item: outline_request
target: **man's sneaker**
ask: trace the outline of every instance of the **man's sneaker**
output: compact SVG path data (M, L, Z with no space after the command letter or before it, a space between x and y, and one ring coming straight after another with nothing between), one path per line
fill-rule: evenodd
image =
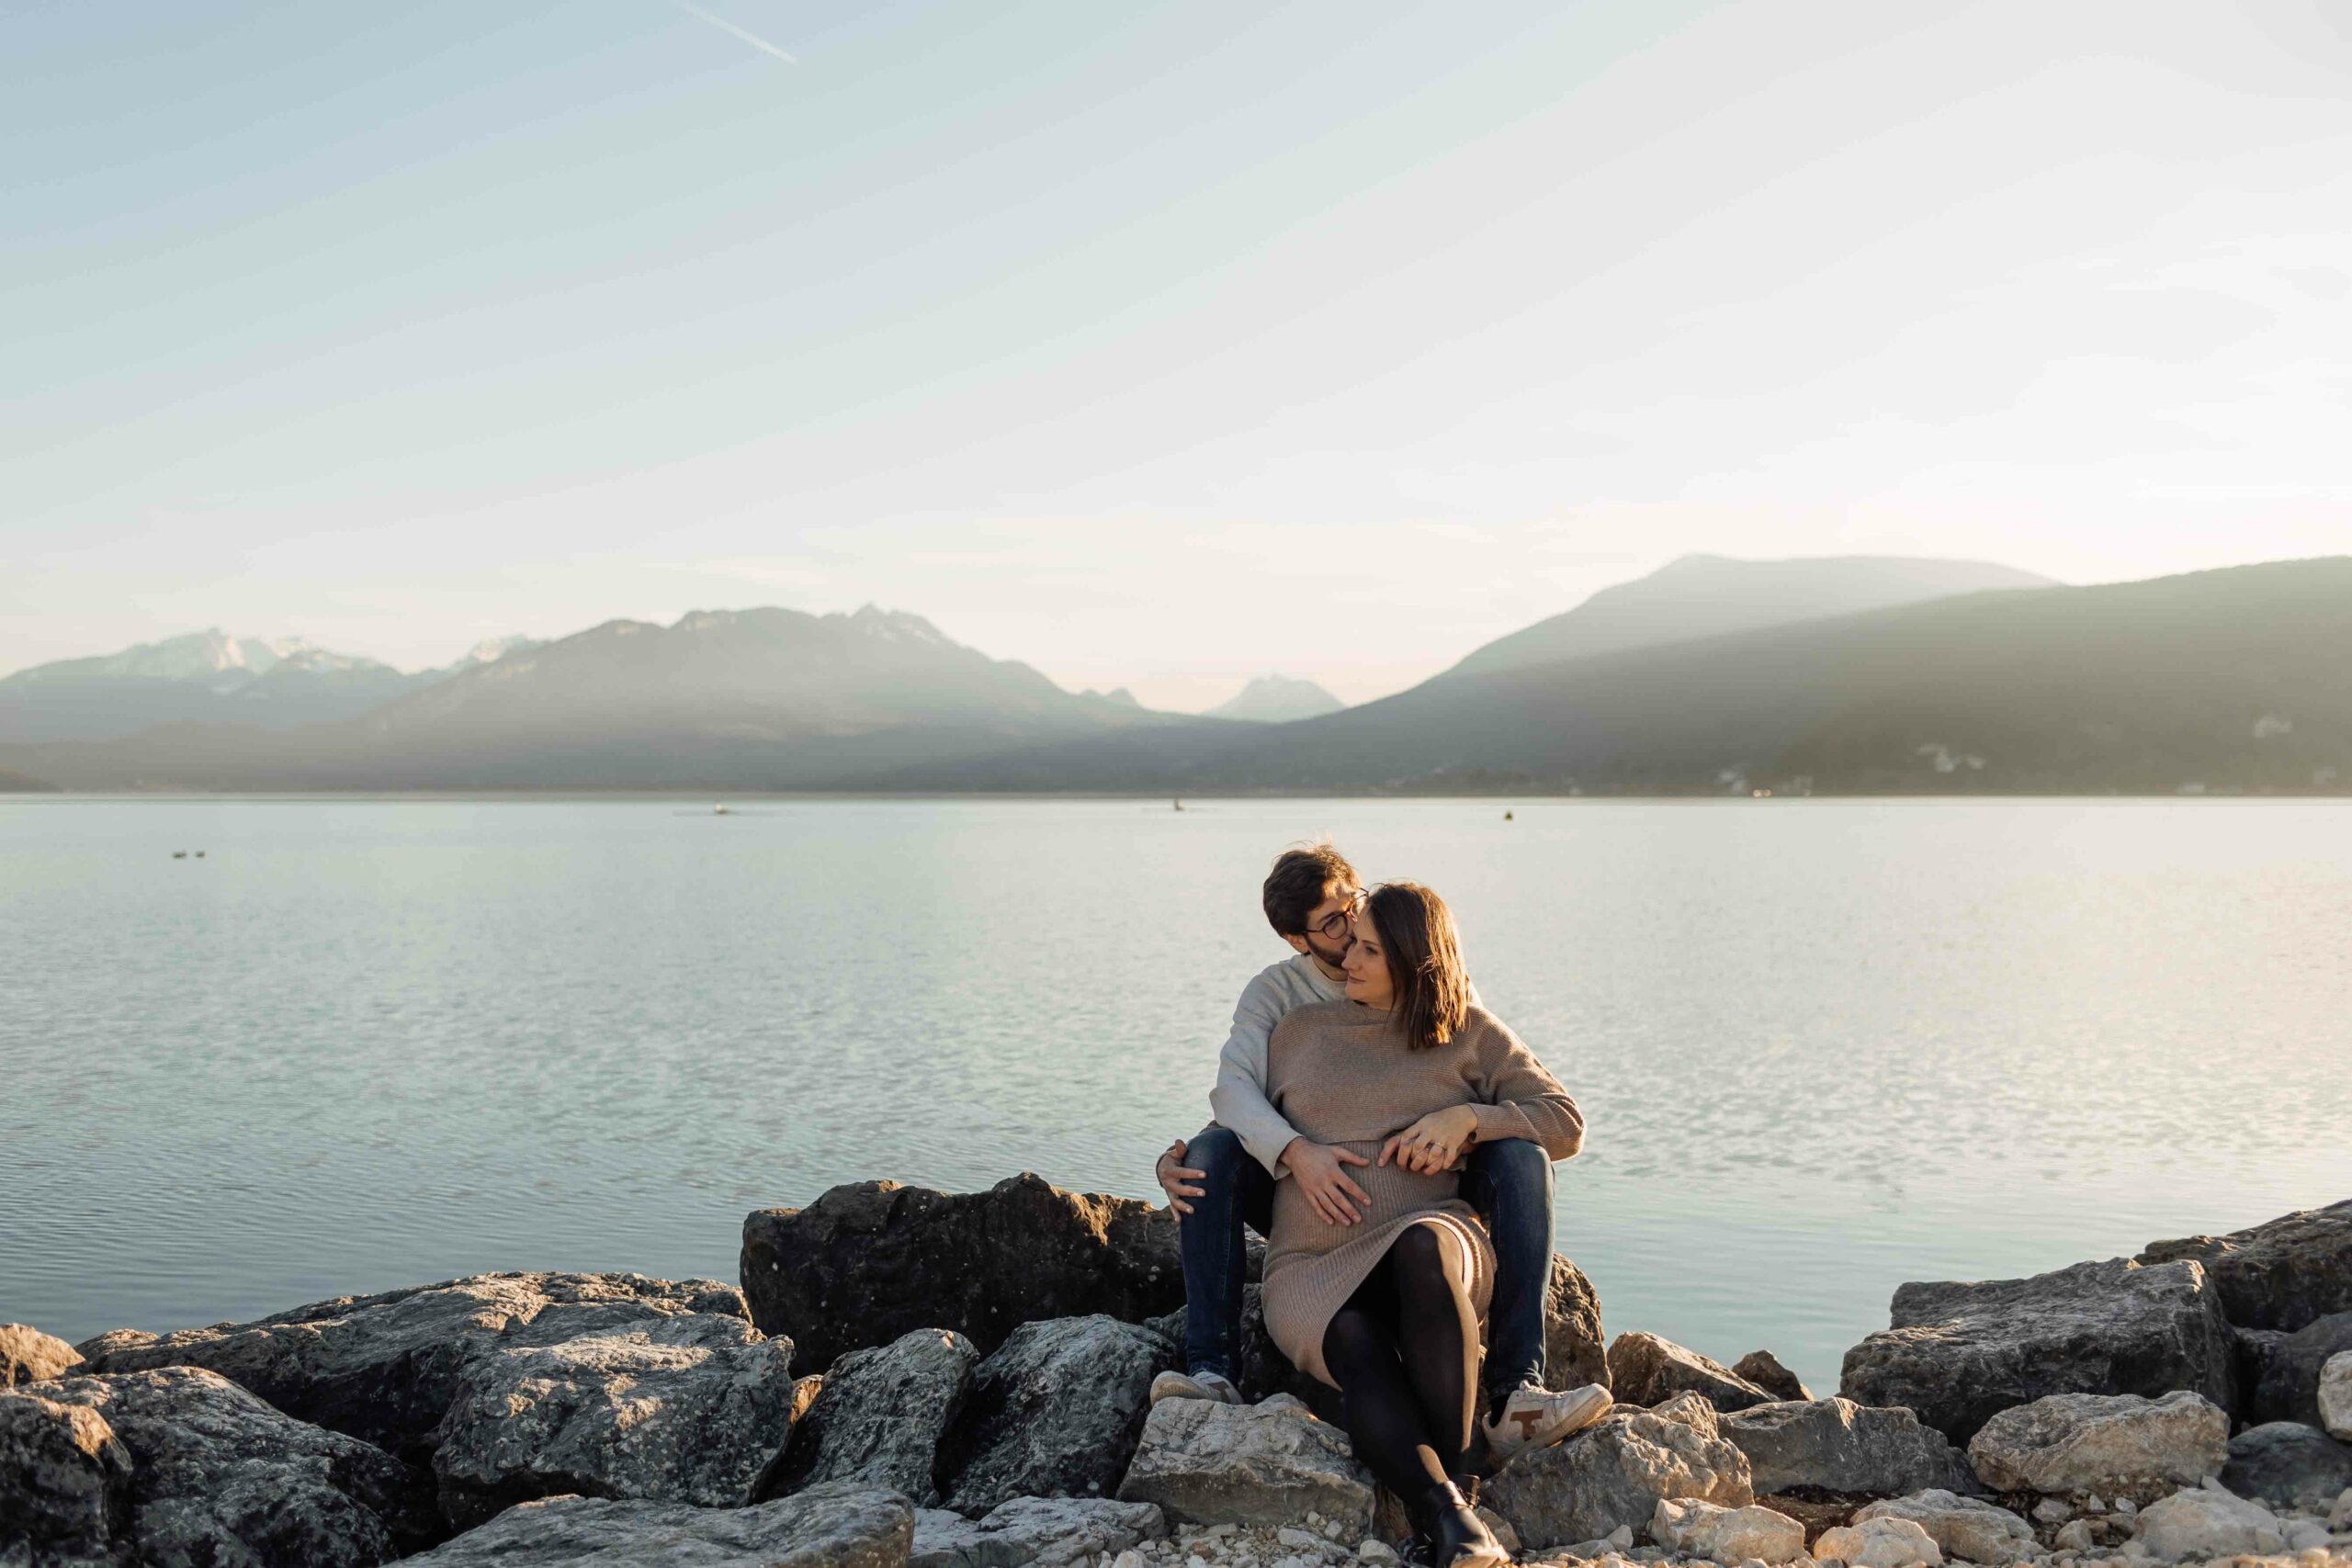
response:
M1553 1445L1602 1419L1614 1404L1608 1390L1596 1383L1557 1393L1525 1384L1510 1393L1498 1417L1481 1424L1491 1461L1497 1468L1521 1452Z
M1236 1404L1245 1403L1238 1389L1227 1377L1212 1372L1193 1374L1170 1370L1157 1374L1150 1386L1149 1402L1155 1405L1165 1399L1194 1399Z

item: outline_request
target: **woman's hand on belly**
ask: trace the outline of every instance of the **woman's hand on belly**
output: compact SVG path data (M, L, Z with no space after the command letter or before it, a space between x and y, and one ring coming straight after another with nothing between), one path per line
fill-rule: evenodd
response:
M1476 1113L1465 1103L1430 1112L1399 1133L1391 1135L1383 1146L1377 1164L1385 1166L1393 1161L1406 1169L1426 1174L1446 1170L1462 1158L1476 1137Z

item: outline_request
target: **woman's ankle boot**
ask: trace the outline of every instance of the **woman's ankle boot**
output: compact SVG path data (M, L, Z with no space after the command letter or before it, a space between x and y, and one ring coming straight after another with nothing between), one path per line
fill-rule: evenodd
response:
M1423 1506L1422 1532L1430 1544L1430 1568L1499 1568L1509 1558L1458 1487L1450 1484L1429 1493Z

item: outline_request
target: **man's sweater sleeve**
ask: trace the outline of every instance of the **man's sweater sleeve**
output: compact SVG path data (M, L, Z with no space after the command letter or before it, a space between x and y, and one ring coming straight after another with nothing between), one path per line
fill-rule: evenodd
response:
M1280 1156L1299 1134L1271 1103L1266 1093L1271 1033L1286 1010L1277 989L1261 976L1250 981L1237 1004L1231 1032L1221 1051L1217 1078L1210 1098L1216 1122L1235 1133L1246 1148L1277 1180L1288 1173Z

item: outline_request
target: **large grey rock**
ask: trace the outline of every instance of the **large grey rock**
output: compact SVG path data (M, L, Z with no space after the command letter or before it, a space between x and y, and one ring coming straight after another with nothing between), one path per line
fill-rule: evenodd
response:
M1101 1553L1116 1554L1165 1533L1164 1517L1156 1506L1102 1498L1079 1499L1023 1497L1007 1501L977 1521L947 1510L917 1510L910 1568L1063 1568Z
M118 1524L112 1545L121 1558L156 1568L209 1568L213 1564L334 1564L368 1568L435 1539L438 1523L409 1471L390 1456L368 1444L292 1419L210 1371L175 1367L138 1372L55 1379L0 1401L29 1400L78 1409L109 1427L129 1458L128 1516Z
M2250 1427L2230 1439L2227 1462L2218 1479L2232 1493L2278 1506L2305 1506L2324 1512L2352 1483L2352 1445L2335 1439L2317 1427L2293 1422L2276 1422Z
M100 1412L85 1404L62 1403L28 1391L0 1393L0 1562L12 1549L25 1549L39 1563L105 1561L118 1541L129 1539L132 1505L132 1458Z
M632 1274L537 1273L487 1274L365 1296L336 1298L247 1324L224 1324L160 1336L125 1329L104 1335L78 1346L92 1372L117 1372L175 1365L201 1366L218 1372L290 1416L382 1446L419 1465L429 1460L429 1437L449 1406L460 1371L476 1355L502 1347L541 1346L652 1319L701 1312L743 1316L741 1294L731 1286L714 1280L667 1281Z
M1720 1411L1737 1410L1772 1402L1773 1396L1710 1358L1648 1333L1631 1331L1620 1334L1608 1348L1609 1386L1618 1403L1650 1407L1683 1392L1695 1393Z
M17 1388L33 1382L62 1376L79 1368L82 1357L70 1344L23 1324L0 1324L0 1390Z
M2018 1562L2035 1555L2036 1542L2032 1526L2018 1514L1983 1500L1939 1488L1924 1490L1903 1497L1872 1502L1857 1510L1852 1520L1859 1524L1876 1517L1900 1517L1919 1525L1946 1555L1991 1565Z
M794 1394L790 1340L766 1338L742 1318L716 1314L652 1320L548 1346L505 1348L475 1357L458 1375L458 1390L436 1432L434 1462L443 1512L457 1529L471 1528L517 1502L563 1494L677 1502L704 1506L743 1506L788 1439Z
M884 1180L833 1187L807 1208L756 1211L745 1219L740 1270L753 1320L763 1331L794 1338L806 1371L823 1371L847 1351L886 1344L924 1326L954 1329L990 1353L1023 1323L1098 1314L1138 1323L1179 1308L1184 1297L1174 1214L1137 1200L1064 1191L1025 1172L980 1193L951 1194Z
M2352 1198L2318 1210L2297 1212L2256 1226L2219 1237L2202 1235L2153 1243L2136 1259L2147 1265L2193 1259L2205 1267L2230 1321L2240 1327L2296 1331L2322 1316L2352 1310Z
M2241 1418L2250 1424L2282 1421L2319 1424L2317 1394L2321 1369L2332 1356L2352 1349L2352 1311L2322 1316L2292 1333L2263 1329L2239 1329L2235 1335Z
M981 1517L1014 1496L1102 1496L1114 1491L1134 1452L1146 1418L1151 1379L1178 1359L1163 1338L1140 1325L1096 1314L1024 1324L977 1369L966 1404L941 1440L936 1469L946 1506L969 1517Z
M2195 1393L2177 1391L2153 1401L2137 1395L2058 1394L1995 1414L1972 1438L1967 1454L1978 1476L1996 1492L2037 1492L2060 1496L2088 1495L2149 1500L2218 1473L2227 1461L2228 1418L2224 1411Z
M1659 1501L1649 1526L1653 1541L1678 1555L1708 1559L1720 1563L1744 1563L1755 1560L1770 1565L1790 1562L1806 1554L1805 1528L1795 1519L1757 1504L1735 1509L1692 1499Z
M1747 1457L1755 1490L1761 1495L1809 1486L1849 1495L1888 1496L1935 1488L1971 1493L1978 1488L1966 1461L1939 1430L1923 1425L1909 1409L1863 1406L1840 1397L1826 1400L1773 1402L1723 1416L1720 1429Z
M1996 1412L2056 1393L2160 1394L2185 1388L2231 1408L2233 1379L2230 1330L2200 1264L2186 1261L2145 1267L2121 1259L2083 1264L2018 1280L1905 1283L1894 1294L1891 1328L1872 1334L1845 1355L1840 1394L1865 1404L1906 1406L1957 1442L1965 1442Z
M1598 1292L1588 1277L1568 1258L1555 1252L1546 1291L1545 1314L1546 1382L1549 1387L1564 1390L1589 1383L1611 1386L1611 1373Z
M703 1508L677 1503L560 1497L525 1503L428 1553L408 1560L418 1568L906 1568L913 1533L913 1509L899 1494L847 1483L828 1483L784 1499L739 1509Z
M2212 1486L2184 1489L2139 1512L2136 1527L2140 1544L2157 1558L2169 1562L2224 1558L2243 1553L2272 1553L2283 1550L2284 1532L2279 1520L2266 1507Z
M838 1359L792 1433L790 1443L775 1473L759 1490L762 1496L787 1495L811 1483L854 1480L902 1492L922 1510L933 1509L939 1500L934 1470L942 1437L964 1407L981 1355L967 1337L949 1330L922 1329L901 1337L887 1346L854 1351Z
M1715 1411L1703 1399L1686 1392L1653 1410L1617 1413L1560 1445L1521 1454L1485 1483L1482 1499L1513 1525L1525 1546L1535 1551L1606 1537L1619 1529L1647 1530L1661 1501L1696 1499L1736 1510L1754 1502L1747 1461L1738 1449L1720 1435Z
M1749 1353L1732 1365L1734 1374L1765 1391L1776 1401L1813 1401L1816 1395L1769 1350L1759 1349Z
M1172 1523L1278 1527L1295 1523L1311 1510L1341 1522L1356 1536L1371 1528L1374 1485L1343 1430L1313 1416L1300 1400L1277 1394L1257 1404L1238 1406L1195 1400L1166 1400L1150 1409L1140 1440L1116 1495L1121 1500L1156 1504Z

